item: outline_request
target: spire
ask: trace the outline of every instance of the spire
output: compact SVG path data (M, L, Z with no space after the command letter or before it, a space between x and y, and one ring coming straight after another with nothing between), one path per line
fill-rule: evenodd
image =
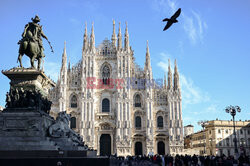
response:
M66 66L67 64L67 59L66 46L66 41L64 41L64 48L62 56L62 69L68 67Z
M125 34L124 43L124 49L127 51L129 51L130 47L129 49L129 37L128 30L127 21L126 24Z
M117 41L115 30L115 20L113 20L113 32L111 40L112 38L112 45L115 49L116 45L116 39Z
M175 73L178 73L177 65L176 58L175 61Z
M83 51L86 51L88 47L88 41L87 28L87 24L85 21L85 31L84 36L83 47Z
M65 84L67 76L67 60L66 45L66 40L64 43L64 48L62 56L62 64L60 72L60 81L61 79L60 83L62 84Z
M166 72L164 72L164 89L168 88L167 87L166 74Z
M171 69L170 58L168 61L169 64L168 69L168 89L171 89L173 87L172 82L172 74Z
M68 62L69 60L68 65L68 70L70 70L70 57L69 59Z
M122 49L122 39L121 28L121 24L119 21L119 27L118 38L117 49L120 50Z
M175 60L175 65L174 78L174 87L175 91L177 88L178 90L180 86L179 85L179 75L177 67L176 58Z
M95 46L95 41L94 28L94 23L92 23L92 27L90 39L90 49L93 50L94 50Z
M60 78L58 74L57 84L59 84Z
M147 45L146 52L146 61L145 66L147 69L151 69L150 56L148 43L148 39L147 41Z

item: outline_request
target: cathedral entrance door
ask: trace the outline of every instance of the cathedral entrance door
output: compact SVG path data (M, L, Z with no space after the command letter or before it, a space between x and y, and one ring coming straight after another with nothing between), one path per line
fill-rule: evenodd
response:
M107 156L111 155L111 138L109 134L102 134L100 138L100 155L102 156L106 156L107 154Z
M159 141L157 145L158 154L161 155L165 155L165 145L163 141Z
M135 155L142 155L142 143L140 142L136 142L135 145Z

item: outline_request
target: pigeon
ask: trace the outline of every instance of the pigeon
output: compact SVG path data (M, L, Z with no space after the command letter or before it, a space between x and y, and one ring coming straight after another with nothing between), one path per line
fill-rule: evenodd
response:
M167 18L163 19L163 23L164 21L168 21L166 25L163 30L164 31L168 29L172 24L178 22L177 17L179 17L179 16L181 12L181 8L180 7L170 19Z

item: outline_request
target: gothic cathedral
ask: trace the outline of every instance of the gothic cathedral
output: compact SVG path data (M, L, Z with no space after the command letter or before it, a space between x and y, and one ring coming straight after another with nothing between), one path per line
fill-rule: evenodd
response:
M85 142L89 147L97 150L97 154L102 155L108 155L112 154L123 155L172 154L181 153L184 145L183 138L182 108L181 101L181 91L179 83L179 75L176 62L173 76L169 61L168 72L168 78L164 77L164 81L161 86L153 81L153 77L148 42L146 49L146 57L144 69L140 68L134 61L133 51L129 43L129 36L127 24L126 25L123 46L122 43L122 36L120 24L117 37L115 30L115 23L113 20L113 33L110 41L106 39L97 47L95 45L95 37L93 23L90 37L88 37L86 26L83 41L82 58L78 63L71 67L67 62L66 44L62 55L62 64L59 77L55 88L50 91L50 98L52 102L51 115L55 117L59 111L66 111L71 114L71 128L81 134Z

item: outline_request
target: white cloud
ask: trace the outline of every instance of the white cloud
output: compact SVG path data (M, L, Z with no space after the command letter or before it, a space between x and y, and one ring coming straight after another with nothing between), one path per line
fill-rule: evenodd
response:
M168 72L168 59L172 59L170 54L165 53L161 52L163 53L160 53L160 58L161 56L162 61L158 62L157 65L158 66L163 69L164 72ZM171 63L171 67L173 70L173 66Z
M154 0L153 2L152 0L152 5L153 9L160 13L163 13L165 15L174 14L174 13L177 9L177 5L176 1L172 0Z
M187 107L185 106L191 104L196 104L200 103L207 102L210 100L209 94L203 91L197 86L196 86L191 78L188 78L183 74L179 72L180 83L182 92L182 95L183 107ZM173 66L173 64L174 60L172 59L170 54L162 53L160 53L161 59L157 64L164 72L168 72L168 59L171 59L171 67L173 73L174 64Z
M177 6L176 1L174 1L168 0L167 2L170 8L171 8L171 12L173 13L177 10Z
M207 113L216 113L219 109L218 105L213 103L214 104L211 104L206 108L204 112Z
M189 38L193 44L195 44L197 39L197 29L195 28L193 18L187 16L183 14L184 22L184 23L183 27Z
M199 87L194 84L192 79L187 77L180 73L180 83L182 90L182 94L183 102L184 106L186 104L196 104L209 101L210 100L209 95L205 92L202 91Z
M200 15L196 12L192 10L191 12L192 14L191 16L184 13L182 13L182 16L184 20L184 24L183 27L189 38L193 45L197 43L197 41L203 42L203 38L204 30L206 30L208 27L206 22L202 20Z
M203 42L203 36L204 32L208 27L207 23L203 20L202 19L201 15L193 10L190 11L192 12L188 12L187 10L184 11L182 10L181 16L183 19L183 28L188 37L192 44L196 44L198 42ZM154 0L152 5L154 10L165 15L169 15L171 16L177 10L179 5L177 3L175 0Z

